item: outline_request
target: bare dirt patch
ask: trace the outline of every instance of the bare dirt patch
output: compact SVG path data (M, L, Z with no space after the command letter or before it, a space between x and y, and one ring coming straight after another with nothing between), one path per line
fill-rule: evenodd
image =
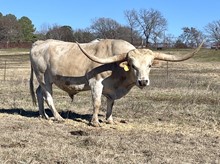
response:
M105 112L106 105L104 97L100 116L102 127L95 128L88 125L92 111L91 99L90 92L81 93L76 96L72 104L67 94L55 87L54 92L55 105L61 114L65 119L64 123L59 123L39 118L37 108L32 106L28 83L30 70L29 66L28 57L23 55L22 60L15 63L11 62L8 66L6 80L3 79L4 71L4 67L0 68L0 147L0 163L7 163L99 163L211 163L220 163L220 110L219 105L220 93L220 66L219 62L197 62L192 59L188 61L180 63L169 63L169 71L167 77L166 66L159 68L153 68L151 74L151 85L143 90L134 87L130 93L120 100L116 101L113 111L113 115L118 124L114 125L105 124ZM12 61L12 58L4 56L7 60ZM47 111L50 116L50 110ZM35 81L35 89L37 84Z

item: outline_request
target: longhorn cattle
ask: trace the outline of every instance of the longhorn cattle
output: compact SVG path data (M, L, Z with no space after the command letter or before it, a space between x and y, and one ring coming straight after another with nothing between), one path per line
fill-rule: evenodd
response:
M147 50L142 53L129 43L122 40L116 40L106 39L98 42L84 43L83 44L66 42L54 40L37 41L33 44L30 55L31 66L30 85L30 90L32 97L33 103L36 104L36 100L33 83L33 72L34 72L39 83L39 85L36 91L39 109L39 113L43 118L48 118L48 116L45 112L44 107L44 99L52 112L55 119L58 120L63 120L55 108L52 96L52 84L56 85L61 89L67 92L72 97L79 92L84 91L91 90L93 106L93 114L90 123L95 126L100 126L98 115L101 104L101 96L104 95L107 99L107 110L106 117L107 123L113 123L112 112L112 108L115 100L119 99L128 93L132 87L137 85L140 89L150 84L149 76L150 68L154 60L155 59L159 60L176 62L186 60L192 57L201 48L202 44L194 51L181 56L168 55L163 53L153 52L151 50Z

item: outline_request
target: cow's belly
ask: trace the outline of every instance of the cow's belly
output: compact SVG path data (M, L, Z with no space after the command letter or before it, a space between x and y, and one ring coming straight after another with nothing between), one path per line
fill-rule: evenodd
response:
M90 90L89 86L85 84L75 85L67 85L59 83L53 83L61 89L67 92L68 93L73 95L79 92L84 91Z
M84 91L90 90L90 88L88 84L87 80L84 79L84 77L79 78L67 77L69 78L65 77L60 78L62 77L56 77L53 79L53 83L61 89L67 92L68 93L73 95L79 92Z

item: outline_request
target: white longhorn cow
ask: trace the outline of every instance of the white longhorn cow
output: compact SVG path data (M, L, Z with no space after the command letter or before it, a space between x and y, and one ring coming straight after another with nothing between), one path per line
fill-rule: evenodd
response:
M55 108L52 96L52 84L56 85L61 89L67 92L72 97L79 92L84 91L91 90L93 106L93 113L91 121L91 124L95 126L99 126L98 114L101 104L101 96L104 95L107 99L107 108L106 119L108 123L113 123L112 112L112 108L115 100L120 98L127 94L131 88L135 85L142 88L150 84L149 76L150 68L154 60L155 59L174 62L186 60L192 57L201 48L202 44L194 51L181 56L168 55L163 53L155 52L148 50L141 52L128 42L121 40L105 39L98 42L86 43L81 44L59 41L50 39L45 41L37 41L33 44L30 55L31 67L30 86L30 90L33 102L36 104L36 99L33 84L33 71L37 78L39 85L36 91L39 109L39 113L43 118L48 118L48 116L45 112L44 105L44 100L45 100L52 112L55 119L58 120L63 120Z

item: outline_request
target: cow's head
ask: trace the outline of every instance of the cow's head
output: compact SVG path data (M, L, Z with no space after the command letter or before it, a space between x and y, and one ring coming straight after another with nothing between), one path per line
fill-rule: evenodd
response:
M145 86L149 85L150 81L149 80L149 73L154 59L159 60L174 62L177 62L186 60L190 58L199 51L203 44L203 41L200 46L195 50L192 52L180 56L170 55L158 52L154 52L148 49L141 50L135 49L132 50L127 53L125 53L113 56L106 58L99 58L93 55L88 54L81 46L77 43L82 52L90 59L95 62L102 64L105 64L117 62L121 62L120 65L124 70L124 71L128 71L134 75L136 79L136 85L141 88Z
M129 51L127 54L126 60L121 62L120 65L124 70L125 71L129 71L135 76L136 80L136 85L140 87L143 87L149 85L149 75L152 63L153 63L154 57L152 54L148 53L141 53L139 50L136 49Z

